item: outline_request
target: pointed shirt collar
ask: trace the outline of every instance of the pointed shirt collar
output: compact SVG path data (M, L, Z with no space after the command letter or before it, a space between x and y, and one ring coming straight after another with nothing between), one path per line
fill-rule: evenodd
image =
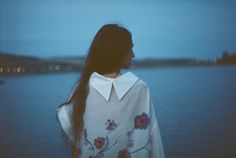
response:
M119 100L123 99L122 98L126 93L135 83L139 78L136 75L129 71L123 74L117 78L114 78L106 77L96 72L93 72L90 77L90 79L89 81L91 86L92 86L104 97L106 101L108 101L111 94L112 84L113 84L115 91Z

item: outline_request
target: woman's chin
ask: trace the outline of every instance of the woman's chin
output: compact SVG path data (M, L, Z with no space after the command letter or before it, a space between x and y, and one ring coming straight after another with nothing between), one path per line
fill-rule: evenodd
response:
M135 66L133 61L130 61L130 65L129 66L130 68Z
M122 68L125 69L131 69L129 68L134 67L134 63L131 61L129 62L128 62L125 64L124 64Z

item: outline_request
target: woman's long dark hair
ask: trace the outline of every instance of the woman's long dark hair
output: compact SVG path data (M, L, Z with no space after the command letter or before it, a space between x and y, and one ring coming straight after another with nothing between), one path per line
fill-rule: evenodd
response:
M73 106L71 121L72 125L72 134L73 132L75 142L80 142L80 136L83 129L83 116L86 106L86 99L89 92L88 84L90 76L93 72L98 72L96 73L103 74L118 71L121 67L122 62L125 57L128 53L131 48L132 44L132 36L130 32L125 28L117 24L106 24L102 26L96 34L94 38L88 51L88 53L83 65L79 79L77 81L77 85L69 101ZM73 154L74 150L72 148L72 157L74 158Z

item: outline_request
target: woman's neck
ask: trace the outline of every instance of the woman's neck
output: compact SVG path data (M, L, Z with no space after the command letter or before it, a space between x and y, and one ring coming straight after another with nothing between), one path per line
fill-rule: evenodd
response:
M120 70L115 72L103 74L104 76L114 78L121 76Z

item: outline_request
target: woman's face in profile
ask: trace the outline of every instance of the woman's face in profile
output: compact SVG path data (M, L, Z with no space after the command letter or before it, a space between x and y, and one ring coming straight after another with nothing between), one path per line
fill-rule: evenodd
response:
M132 58L136 56L135 55L132 49L133 48L133 44L132 44L129 51L124 59L122 63L122 68L127 69L131 68L129 67L133 65L133 63Z

